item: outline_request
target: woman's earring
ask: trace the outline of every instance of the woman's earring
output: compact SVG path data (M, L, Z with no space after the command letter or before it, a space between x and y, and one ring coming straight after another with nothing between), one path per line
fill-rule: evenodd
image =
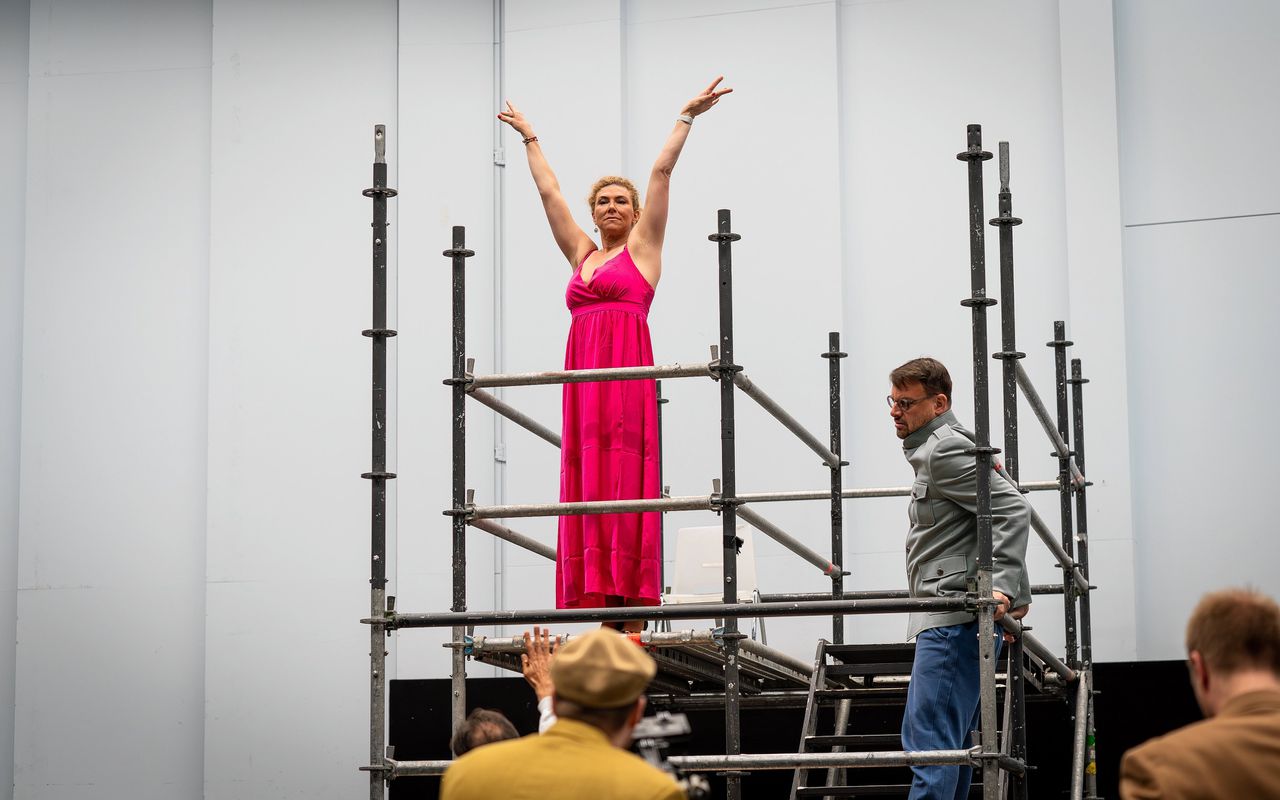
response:
M593 226L593 231L598 233L599 231L598 226Z

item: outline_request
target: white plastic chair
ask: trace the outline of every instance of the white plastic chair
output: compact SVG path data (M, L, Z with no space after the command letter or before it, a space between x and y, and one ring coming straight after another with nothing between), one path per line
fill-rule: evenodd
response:
M672 585L663 597L663 605L714 604L723 602L723 525L679 528L676 536L675 577ZM737 602L749 603L758 601L757 571L752 530L746 525L741 523L736 527L737 535L743 542L737 557ZM756 618L762 644L765 636L763 619ZM757 638L754 626L751 638Z

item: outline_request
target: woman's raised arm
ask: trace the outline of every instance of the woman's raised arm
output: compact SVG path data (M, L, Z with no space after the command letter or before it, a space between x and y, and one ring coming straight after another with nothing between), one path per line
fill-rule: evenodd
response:
M661 254L669 208L670 178L692 126L693 119L716 105L722 97L734 90L716 88L722 80L720 75L704 91L685 104L652 169L647 188L643 212L629 238L628 245L633 259L644 276L650 283L656 285L661 273Z
M523 138L529 167L542 201L555 241L573 269L595 248L595 243L575 222L569 207L561 192L558 181L542 151L531 125L521 112L508 100L506 110L496 115L499 120L511 126Z

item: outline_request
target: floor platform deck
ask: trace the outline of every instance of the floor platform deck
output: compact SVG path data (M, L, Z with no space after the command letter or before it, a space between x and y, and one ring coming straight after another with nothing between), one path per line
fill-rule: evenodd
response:
M695 708L724 707L724 691L722 638L718 629L698 629L679 631L649 631L628 635L647 650L658 664L658 673L648 689L650 703L659 708ZM827 645L827 652L835 657L839 666L828 667L826 696L851 699L856 704L900 703L904 700L914 654L913 643ZM740 689L743 708L805 705L813 664L751 639L739 641ZM520 658L525 648L523 637L491 637L478 635L445 646L461 648L468 658L520 674ZM1028 694L1061 695L1062 683L1034 654L1025 653L1023 668ZM1002 687L1007 676L998 672L997 679ZM560 641L568 641L573 635L564 635Z

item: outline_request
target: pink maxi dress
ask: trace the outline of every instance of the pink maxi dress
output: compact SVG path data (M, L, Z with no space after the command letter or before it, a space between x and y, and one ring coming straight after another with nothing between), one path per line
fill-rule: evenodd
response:
M656 389L654 380L564 384L560 501L567 502L660 497ZM660 521L658 512L559 517L556 597L559 608L658 605L660 596ZM565 369L583 369L654 365L647 315L655 292L625 249L595 269L589 282L583 282L580 263L567 287L566 302L572 315L565 356Z

